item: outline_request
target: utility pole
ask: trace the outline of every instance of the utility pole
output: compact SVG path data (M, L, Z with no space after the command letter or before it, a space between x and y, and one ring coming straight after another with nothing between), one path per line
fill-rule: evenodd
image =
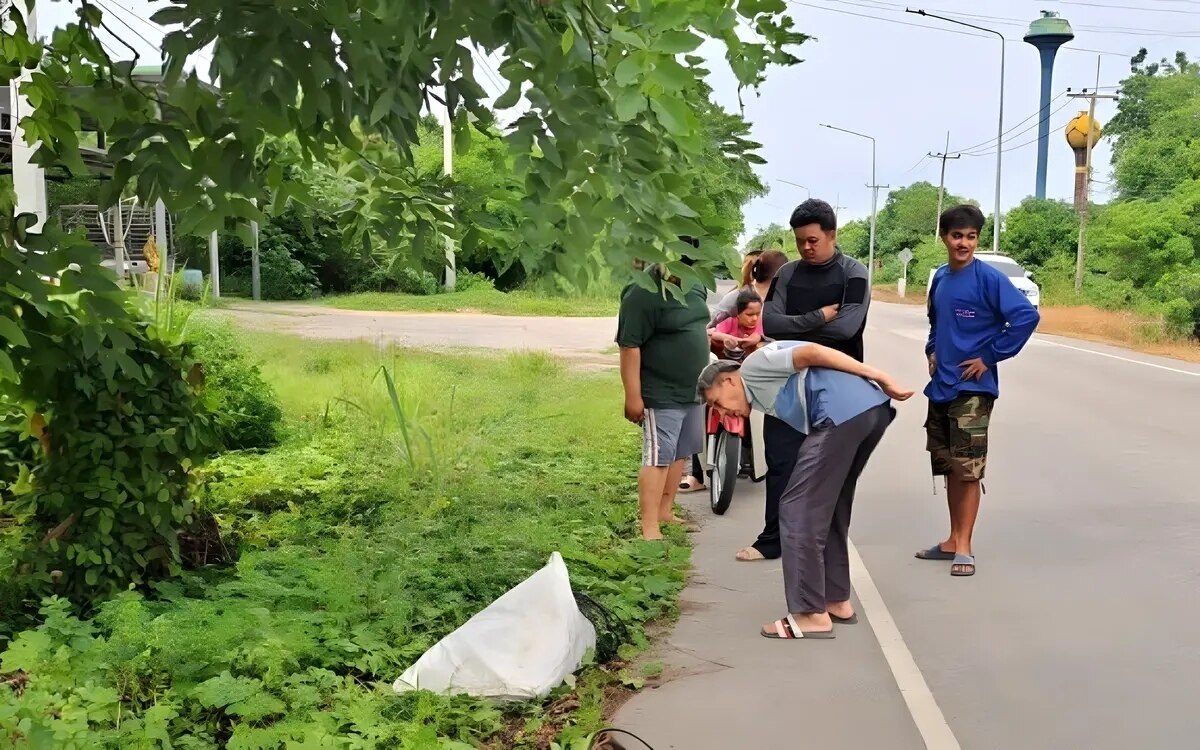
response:
M220 298L220 277L219 244L218 233L214 230L209 236L210 274L211 296L215 299Z
M946 163L947 159L957 159L961 158L961 154L950 156L948 152L950 134L947 130L945 151L939 154L929 153L929 157L934 158L939 158L941 161L941 171L938 196L937 211L935 218L935 233L934 237L935 243L940 237L940 219L943 204Z
M252 241L251 252L251 277L252 299L256 301L261 301L261 285L260 248L260 233L258 221L251 220ZM252 199L252 204L257 208L257 199Z
M872 190L871 218L869 240L868 283L868 288L873 287L873 280L877 215L877 201L879 188L888 189L891 185L883 185L874 184L868 185ZM873 183L875 182L874 177L874 164L873 167Z
M114 260L118 284L124 288L126 282L126 269L125 232L122 203L119 195L113 210L113 238ZM131 205L131 218L132 220L133 209L137 203ZM160 264L159 274L164 272Z
M1085 196L1080 209L1075 281L1074 288L1077 293L1081 291L1084 273L1085 238L1087 221L1090 211L1091 161L1095 129L1095 107L1097 98L1118 99L1117 95L1102 95L1098 93L1100 78L1101 57L1098 55L1097 59L1095 88L1089 94L1086 89L1079 93L1068 93L1068 97L1078 99L1089 98L1088 125L1084 178L1085 186Z
M47 205L44 170L32 161L33 154L39 147L38 143L29 146L25 139L25 130L19 122L34 110L27 99L20 92L20 87L31 80L34 71L22 68L15 79L10 82L11 148L12 178L16 202L16 214L31 213L37 216L29 231L41 232L47 216ZM24 17L28 37L32 42L37 40L37 12L33 0L20 0L14 4L14 9Z
M443 146L444 174L449 178L453 173L453 138L451 117L452 115L447 96L445 104L445 118L443 124ZM445 273L445 288L452 291L456 285L456 261L453 240L446 236L445 241L446 268ZM449 210L453 210L452 204Z

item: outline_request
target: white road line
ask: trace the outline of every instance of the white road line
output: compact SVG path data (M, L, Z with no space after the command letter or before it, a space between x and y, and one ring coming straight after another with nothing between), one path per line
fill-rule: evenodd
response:
M1200 371L1181 369L1099 351L1085 347L1075 346L1048 340L1041 335L1035 335L1031 343L1063 348L1117 360L1194 377L1200 377ZM868 326L868 331L889 333L907 339L925 341L928 335L905 329L887 328L872 326Z
M1200 372L1180 369L1098 351L1087 348L1074 346L1047 340L1039 336L1035 340L1041 344L1069 349L1140 365L1200 378Z
M848 545L853 588L857 595L864 615L871 627L927 750L960 750L960 746L941 711L854 544L851 540Z

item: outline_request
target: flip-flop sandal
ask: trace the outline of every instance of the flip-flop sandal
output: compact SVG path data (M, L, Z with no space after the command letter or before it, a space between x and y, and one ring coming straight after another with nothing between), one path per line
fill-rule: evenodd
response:
M926 560L947 561L954 560L956 553L942 550L939 543L926 550L921 550L914 554L916 558Z
M975 557L961 554L956 554L951 569L951 576L962 577L975 575Z
M837 624L849 625L853 625L858 623L857 613L853 613L849 618L842 618L831 613L830 617L833 622Z
M685 480L680 482L678 492L684 494L685 494L708 490L707 486L702 483L697 483L694 477L689 477Z
M765 638L787 640L816 639L832 639L836 637L833 631L802 631L790 613L786 618L777 620L773 624L775 632L771 633L760 629L760 634Z

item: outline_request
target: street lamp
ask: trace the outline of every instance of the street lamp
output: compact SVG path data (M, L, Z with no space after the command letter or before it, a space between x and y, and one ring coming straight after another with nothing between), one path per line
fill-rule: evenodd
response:
M879 186L876 180L876 143L875 138L865 134L826 124L820 126L870 140L872 147L872 177L871 181L872 197L871 215L869 241L868 286L872 286L875 248L877 205L877 198Z
M1001 185L1004 92L1005 66L1005 38L1002 33L991 29L957 20L929 13L923 10L914 10L905 8L907 13L912 13L925 17L934 18L955 24L964 26L996 35L1001 40L1000 81L998 128L996 155L996 176L993 243L993 252L999 254Z

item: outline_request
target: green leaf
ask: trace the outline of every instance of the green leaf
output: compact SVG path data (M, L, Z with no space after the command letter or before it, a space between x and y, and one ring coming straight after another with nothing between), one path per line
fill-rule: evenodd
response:
M695 77L690 71L674 60L667 58L659 61L654 70L653 79L662 86L666 92L677 92L685 90L694 85Z
M692 131L689 124L690 113L687 106L682 100L671 97L662 97L651 100L650 105L662 124L672 135L679 136L689 135Z
M561 43L561 50L565 56L574 45L575 37L573 26L568 25L563 33Z
M635 53L631 53L620 62L614 71L614 79L617 84L624 87L632 84L645 73L645 63L639 54Z
M394 88L387 88L376 101L371 111L369 123L373 125L377 123L389 114L394 104L395 92Z
M631 121L647 108L647 99L638 88L625 88L617 98L615 104L617 118L625 122Z
M9 346L14 346L29 347L29 342L16 320L0 314L0 337L7 340Z
M692 52L702 44L703 38L687 30L667 30L655 41L653 48L657 51L670 54L680 54Z

